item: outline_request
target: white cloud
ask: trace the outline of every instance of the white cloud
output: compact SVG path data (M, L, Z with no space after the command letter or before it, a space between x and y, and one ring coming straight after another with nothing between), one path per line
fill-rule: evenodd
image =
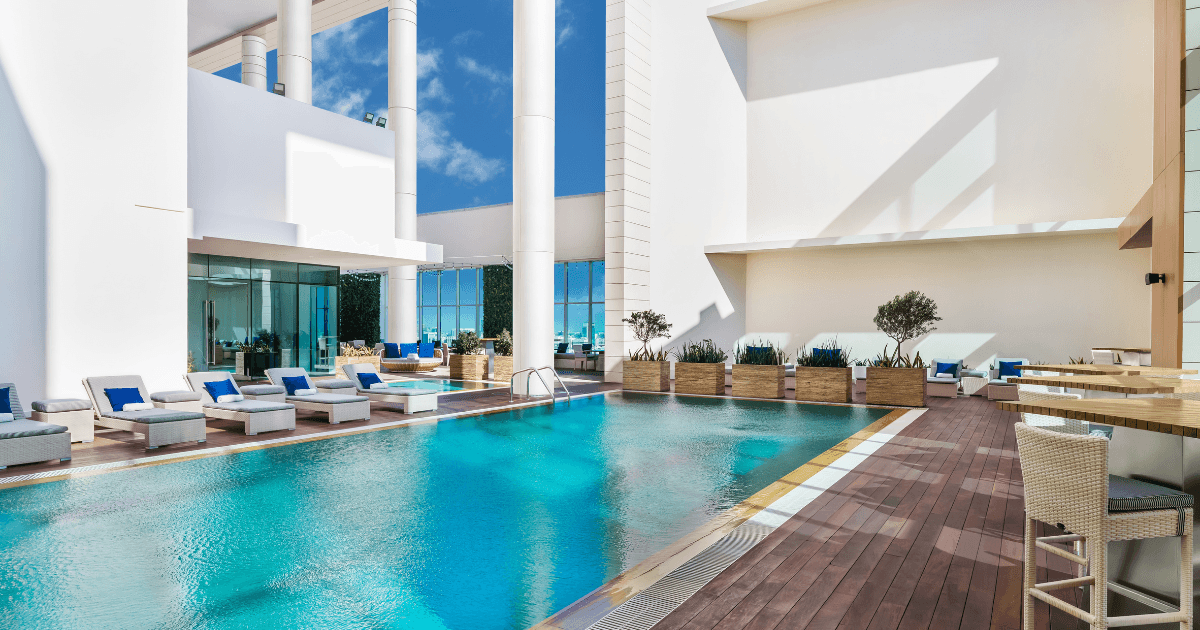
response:
M451 135L444 123L452 114L426 110L418 111L417 144L418 164L425 167L448 176L455 177L467 183L476 184L488 181L503 173L505 169L504 160L484 157L480 152L465 146Z
M556 48L561 46L571 37L576 33L573 27L574 15L570 9L564 8L564 0L556 0L555 4L556 14L556 24L558 27L558 32L556 38Z
M387 64L387 50L377 51L368 51L359 46L359 40L366 30L366 23L354 20L314 35L312 39L312 47L314 71L313 76L313 104L318 107L344 115L355 117L359 116L372 92L369 88L347 86L344 77L352 75L354 66L365 65L379 67Z
M498 84L506 84L511 83L511 76L491 67L480 63L469 57L458 56L457 61L458 67L468 73Z
M574 30L572 24L568 24L559 31L556 41L556 47L560 47L568 39L574 34Z
M472 37L482 36L484 34L480 31L475 29L469 29L469 30L458 33L451 39L451 43L456 46L460 46L469 42Z
M439 71L440 62L442 50L435 48L422 51L418 49L417 58L417 69L418 79L426 78L429 75Z
M437 101L443 104L449 104L453 100L439 77L434 77L429 80L424 88L419 90L418 95L418 104L422 105L428 102Z
M328 78L314 78L313 95L313 103L318 107L344 115L354 117L358 116L371 92L368 88L352 89L345 86L340 77L336 75Z

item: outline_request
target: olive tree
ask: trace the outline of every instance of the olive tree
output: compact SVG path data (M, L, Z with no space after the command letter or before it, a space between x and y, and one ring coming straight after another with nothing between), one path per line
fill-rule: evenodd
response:
M631 313L630 317L622 319L622 322L629 325L637 339L643 343L642 354L649 354L648 343L658 338L670 338L669 329L673 326L666 321L665 315L656 313L650 310Z
M890 301L879 306L874 321L878 328L897 343L894 358L899 361L901 343L923 335L937 329L932 324L942 320L937 314L936 303L921 292L913 290L901 296L897 296Z

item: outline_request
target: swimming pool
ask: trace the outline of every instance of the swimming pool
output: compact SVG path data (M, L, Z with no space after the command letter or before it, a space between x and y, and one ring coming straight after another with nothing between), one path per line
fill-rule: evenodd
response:
M446 393L471 390L489 389L508 386L493 383L483 382L443 379L412 379L406 380L392 381L388 383L389 387L398 388L421 389L427 389Z
M0 490L0 628L524 628L549 616L884 415L888 410L625 393L575 399L570 405L542 406Z

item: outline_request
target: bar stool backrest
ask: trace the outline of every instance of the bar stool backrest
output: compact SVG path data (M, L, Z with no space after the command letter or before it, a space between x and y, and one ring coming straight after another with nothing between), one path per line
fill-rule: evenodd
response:
M1104 437L1063 433L1039 428L1021 422L1014 425L1024 485L1025 510L1028 517L1042 522L1061 523L1068 531L1087 537L1101 535L1108 504L1108 473L1107 464L1109 441Z

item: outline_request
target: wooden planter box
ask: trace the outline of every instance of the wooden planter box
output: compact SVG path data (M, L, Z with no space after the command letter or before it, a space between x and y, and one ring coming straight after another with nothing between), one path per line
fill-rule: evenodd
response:
M823 367L808 367L796 366L795 371L795 400L840 403L850 403L852 394L852 370L849 366L845 368Z
M670 391L670 361L637 361L623 360L623 390L661 392Z
M920 368L887 368L867 367L866 400L867 404L919 407L925 406L925 389L927 370Z
M725 363L691 363L677 362L675 366L675 392L680 394L725 395Z
M513 371L513 356L507 356L495 355L493 358L493 380L505 383L510 383Z
M487 380L488 375L487 368L487 356L482 354L476 355L469 355L451 354L449 358L449 371L451 379L468 380Z
M380 355L373 355L369 356L357 356L353 357L347 356L335 356L335 374L344 378L348 378L344 371L340 368L348 364L367 364L372 365L377 373L381 372L380 359Z
M785 367L781 365L758 365L734 364L732 368L732 395L736 397L769 398L783 398L785 390Z

